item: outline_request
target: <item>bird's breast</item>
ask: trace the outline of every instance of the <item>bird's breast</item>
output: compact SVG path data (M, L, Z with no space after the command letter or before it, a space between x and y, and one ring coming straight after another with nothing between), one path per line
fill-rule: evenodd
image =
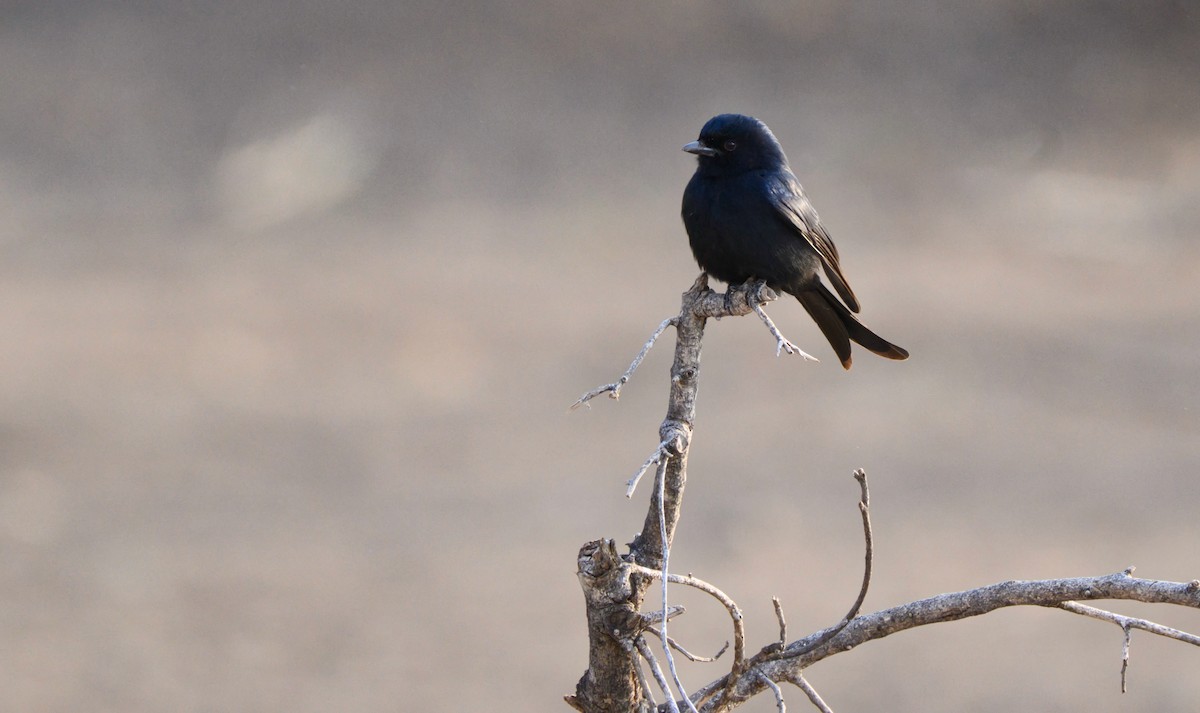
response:
M684 193L683 218L693 253L699 265L712 276L731 284L738 284L753 279L762 279L777 288L795 284L800 276L815 274L817 255L783 218L773 204L762 177L755 174L745 174L737 177L722 179L695 175Z

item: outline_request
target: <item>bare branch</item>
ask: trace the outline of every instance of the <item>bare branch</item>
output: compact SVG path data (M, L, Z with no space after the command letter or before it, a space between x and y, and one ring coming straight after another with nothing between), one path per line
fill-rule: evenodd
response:
M645 472L653 465L660 464L664 465L669 456L668 448L670 444L663 440L641 467L627 483L626 493L625 494L627 498L631 498L633 493Z
M766 686L770 688L775 696L778 713L786 713L786 707L781 688L773 681L759 671L758 674Z
M1129 617L1098 608L1080 604L1074 601L1066 601L1057 606L1070 612L1094 618L1112 623L1121 628L1124 634L1124 641L1122 649L1121 687L1122 694L1127 691L1126 676L1128 668L1131 630L1138 629L1194 645L1200 646L1200 636L1162 625L1144 619Z
M859 468L854 471L853 475L860 485L861 495L859 506L863 526L865 546L864 565L864 573L859 595L844 619L848 621L857 616L866 597L870 584L873 567L873 536L869 508L870 504L869 491L865 470Z
M787 626L780 600L777 596L772 598L773 605L779 626L779 645L781 648L787 645Z
M831 709L823 700L817 692L799 672L788 679L788 680L805 692L809 699L817 709L823 713L834 713Z
M646 679L644 670L640 663L635 668L636 675L644 696L651 706L657 707L657 702L652 689L647 679Z
M854 618L831 638L827 638L829 630L821 631L787 645L782 657L758 661L755 667L774 681L793 680L804 669L821 660L852 649L864 643L920 626L963 619L1011 606L1036 606L1059 607L1065 602L1077 600L1119 599L1155 603L1165 603L1200 609L1200 584L1138 579L1123 571L1107 576L1030 581L1008 581L965 591L943 594ZM697 699L705 702L699 709L706 712L726 710L765 689L756 673L752 675L744 674L732 680L727 676L712 682L699 690L696 695L711 696L712 692L723 689L729 692L722 696ZM812 645L824 638L824 644Z
M667 681L650 648L643 637L638 637L635 641L636 648L651 668L651 672L659 686L666 696L668 708L674 713L679 713L678 706Z
M1123 694L1127 692L1127 675L1129 659L1129 653L1131 642L1131 628L1128 626L1123 626L1123 633L1122 661L1121 674L1121 691Z
M668 640L667 630L669 621L668 606L669 556L670 552L665 513L662 508L665 498L665 473L666 465L665 460L660 466L656 481L658 488L656 500L659 508L658 515L660 526L660 537L664 545L662 555L661 573L662 621L662 638L663 649L674 684L682 699L687 705L691 713L698 713L688 696L679 677Z
M828 629L805 648L787 651L786 656L799 656L819 647L835 636L857 616L868 592L873 570L873 535L869 509L869 490L865 471L860 468L853 471L853 477L859 482L861 495L858 504L862 520L865 541L864 572L858 596L848 612L839 623Z
M740 608L732 599L717 587L690 575L666 574L666 581L692 587L711 595L724 605L731 617L733 624L734 638L734 660L732 668L733 675L738 675L744 667L744 650L745 638L743 618ZM649 577L663 578L662 572L634 566L633 571Z
M654 624L664 620L664 614L668 621L685 612L685 607L676 605L668 607L665 611L661 610L654 610L646 613L640 614L643 626L648 629Z
M667 567L671 545L680 518L698 385L700 347L707 319L758 313L777 340L777 355L792 344L783 337L760 306L779 297L762 283L732 287L721 295L709 289L704 273L683 296L679 315L662 323L619 381L583 395L576 407L605 392L615 398L668 325L677 329L667 414L659 429L659 445L629 484L630 493L650 466L656 466L657 481L641 532L633 539L627 556L618 555L613 540L603 539L584 544L578 559L578 574L588 608L589 667L566 702L590 713L648 713L655 708L639 654L668 698L664 706L678 713L678 703L643 634L648 631L660 637L677 689L692 711L727 711L769 688L775 694L778 710L785 710L779 683L787 681L799 686L820 711L831 711L801 673L812 664L870 641L915 627L981 615L1003 607L1029 605L1060 608L1107 620L1122 627L1124 635L1122 685L1124 691L1131 631L1136 627L1200 646L1200 636L1083 606L1077 601L1123 599L1200 608L1200 579L1186 584L1133 578L1131 570L1100 577L1003 582L962 592L944 594L861 616L860 612L871 583L874 551L867 482L862 470L854 472L861 486L860 508L865 542L863 583L847 615L834 626L786 645L787 627L780 602L773 599L781 637L748 660L745 653L745 629L740 608L720 589L694 577L671 574ZM733 661L729 672L687 696L675 675L672 648L697 661L668 636L667 621L682 610L667 605L667 584L681 584L703 590L725 605L733 623ZM663 586L663 605L658 613L641 613L647 591L656 578ZM661 633L653 627L662 621Z
M676 640L668 636L665 641L674 649L693 662L704 663L713 662L719 659L729 647L729 643L727 640L718 651L711 657L698 655L691 652L678 643ZM662 639L663 635L661 631L653 627L647 627L647 631Z
M1138 629L1194 645L1200 646L1200 636L1155 623L1144 619L1129 617L1086 605L1073 601L1067 601L1056 606L1071 612L1109 622L1123 628L1129 628Z
M659 336L664 332L667 327L675 324L677 317L672 317L663 321L648 340L627 369L617 382L598 387L586 393L570 406L570 410L576 410L579 406L587 404L592 399L607 392L613 400L619 399L620 389L627 383L650 350Z

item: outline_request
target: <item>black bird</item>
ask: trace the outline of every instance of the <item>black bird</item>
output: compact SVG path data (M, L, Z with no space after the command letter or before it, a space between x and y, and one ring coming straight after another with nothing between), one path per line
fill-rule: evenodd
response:
M781 146L767 126L753 117L724 113L709 120L702 129L698 140L685 145L682 150L698 156L698 166L683 195L682 216L695 260L706 273L732 285L760 279L773 289L794 295L818 325L846 369L851 367L851 340L884 357L903 361L910 354L874 333L853 317L861 308L840 267L838 252L791 169ZM821 269L842 299L838 300L820 280Z

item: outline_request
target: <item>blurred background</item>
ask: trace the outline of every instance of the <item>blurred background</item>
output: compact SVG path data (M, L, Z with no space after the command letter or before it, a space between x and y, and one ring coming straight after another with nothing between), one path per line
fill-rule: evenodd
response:
M791 299L769 307L782 330L823 362L775 357L773 340L755 318L709 324L685 510L672 564L721 586L744 607L752 648L777 636L770 596L781 597L794 638L836 621L856 595L862 558L854 467L871 475L877 570L866 610L1002 580L1107 574L1135 564L1140 576L1181 581L1200 576L1200 373L1200 9L1188 2L594 2L535 0L520 3L9 1L0 10L0 505L0 709L14 711L559 711L588 662L583 604L574 573L578 546L602 536L626 543L642 523L650 486L626 501L623 484L654 447L666 402L670 331L617 401L567 413L580 393L616 378L697 275L677 211L695 160L679 150L713 113L751 113L771 125L840 249L866 323L913 353L901 364L860 351L845 374L813 324ZM816 665L807 676L836 711L1194 711L1200 703L1197 649L1135 633L1127 695L1119 694L1120 630L1062 612L1024 609L903 633ZM717 604L678 591L689 612L671 632L697 653L713 653L729 635ZM1200 612L1114 603L1112 608L1197 632ZM725 663L684 667L689 687L719 676ZM765 697L744 710L775 710Z

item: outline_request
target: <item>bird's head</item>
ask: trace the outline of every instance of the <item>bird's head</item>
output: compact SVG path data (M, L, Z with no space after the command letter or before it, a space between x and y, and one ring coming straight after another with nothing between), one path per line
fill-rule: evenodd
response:
M787 159L779 143L766 125L753 117L735 114L722 114L712 118L703 126L698 139L684 146L682 150L697 155L701 171L726 174L735 174L751 170L778 169L787 165Z

